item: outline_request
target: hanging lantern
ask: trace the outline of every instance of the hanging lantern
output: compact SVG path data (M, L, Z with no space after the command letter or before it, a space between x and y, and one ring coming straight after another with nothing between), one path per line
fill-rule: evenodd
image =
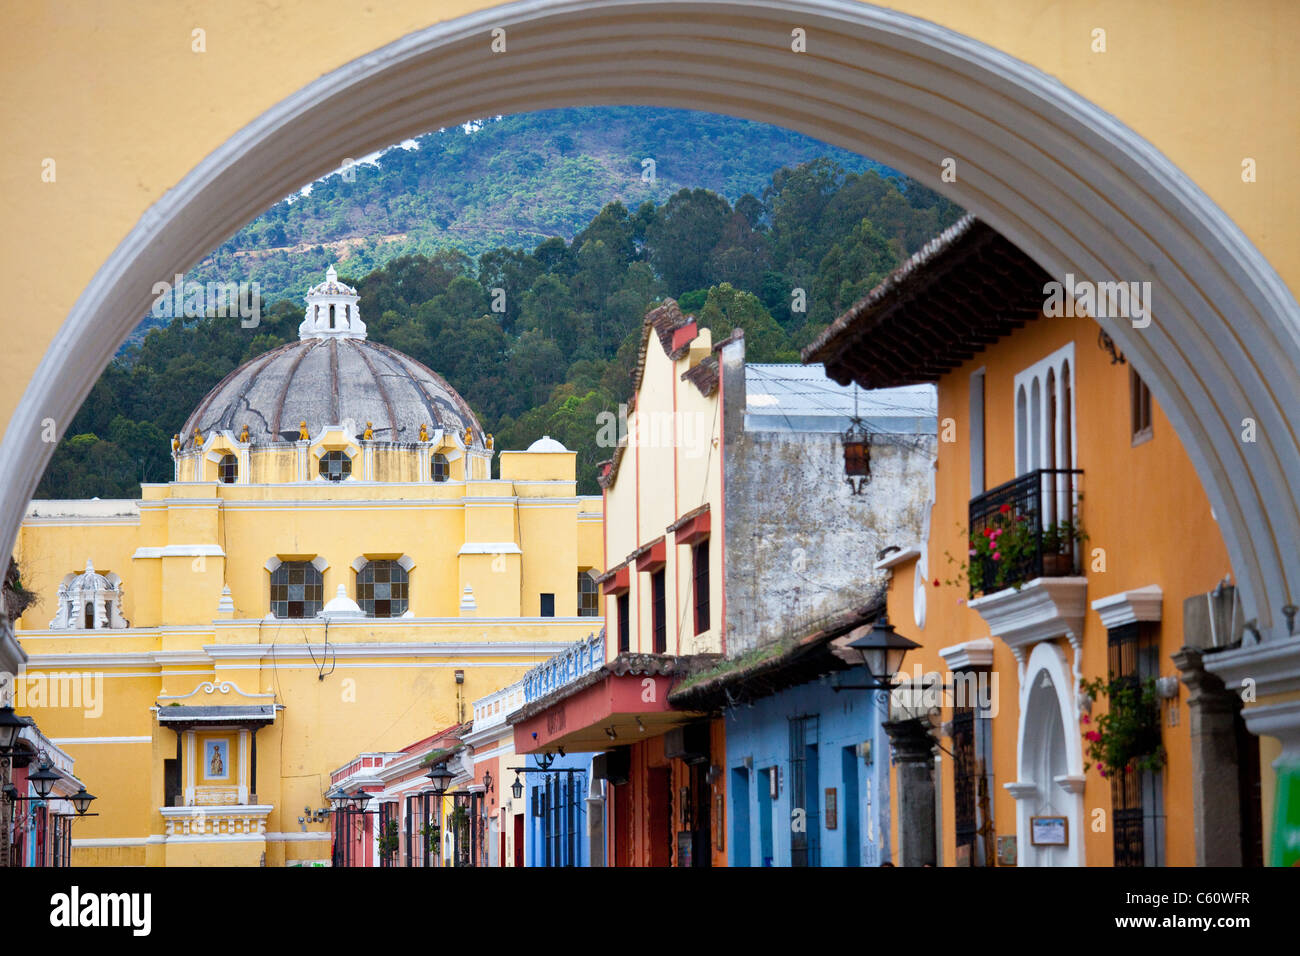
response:
M870 465L870 434L860 419L855 416L851 420L851 424L842 436L844 454L845 480L850 486L854 495L860 495L871 480Z

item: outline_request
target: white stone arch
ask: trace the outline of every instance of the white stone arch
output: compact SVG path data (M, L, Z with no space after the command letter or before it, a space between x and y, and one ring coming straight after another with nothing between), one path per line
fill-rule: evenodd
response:
M789 127L880 160L944 192L993 226L1055 276L1152 281L1153 321L1145 329L1110 317L1099 321L1150 386L1190 454L1221 525L1247 614L1266 635L1286 633L1277 610L1300 595L1300 429L1294 420L1300 387L1300 305L1266 259L1205 193L1140 135L1040 70L942 26L852 0L521 0L430 26L327 74L273 107L223 144L149 209L83 291L27 386L0 447L0 540L10 543L54 446L40 440L42 419L68 423L116 348L151 306L153 282L187 269L242 225L303 183L337 168L342 154L359 156L429 130L488 115L579 105L640 104L709 110ZM487 37L495 27L509 31L509 55L489 56ZM802 54L788 52L792 22L814 39ZM939 182L941 163L956 162L956 182ZM1256 423L1257 442L1238 440L1246 418Z
M1017 781L1003 785L1016 800L1018 865L1024 866L1054 865L1085 866L1084 770L1075 681L1066 653L1054 640L1037 642L1026 663L1019 691L1019 715L1017 745ZM1036 847L1031 844L1030 818L1036 815L1066 816L1068 823L1068 846L1062 849Z

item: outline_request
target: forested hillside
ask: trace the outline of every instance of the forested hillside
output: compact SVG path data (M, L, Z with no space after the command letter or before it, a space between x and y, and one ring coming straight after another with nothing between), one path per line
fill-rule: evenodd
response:
M339 277L360 289L360 308L371 338L406 352L441 374L470 402L499 449L524 447L546 433L578 451L580 493L596 493L595 466L610 450L596 446L597 414L628 400L643 314L662 298L673 296L719 339L738 326L745 330L749 361L796 362L799 348L933 234L956 220L961 211L942 197L906 179L848 172L825 157L777 171L763 187L734 200L704 188L680 189L661 203L610 201L569 240L553 236L528 247L498 246L474 256L456 247L398 257L378 269L361 271L345 259ZM210 388L237 365L295 337L303 308L297 298L270 305L256 329L242 329L238 319L179 319L151 332L111 363L71 426L38 490L38 497L134 497L139 483L171 480L170 438ZM504 312L492 311L493 289L505 289Z
M259 282L266 298L301 297L332 262L352 275L363 275L397 257L455 247L474 257L499 246L530 248L553 235L570 241L608 202L619 201L632 210L648 200L658 206L683 187L708 189L733 202L746 193L759 195L777 170L824 156L853 173L873 169L887 176L899 175L872 161L786 129L714 114L646 107L566 108L490 119L421 136L412 148L393 147L372 163L357 164L312 184L309 192L278 203L222 245L187 275L200 281L240 279ZM130 344L163 320L146 319Z

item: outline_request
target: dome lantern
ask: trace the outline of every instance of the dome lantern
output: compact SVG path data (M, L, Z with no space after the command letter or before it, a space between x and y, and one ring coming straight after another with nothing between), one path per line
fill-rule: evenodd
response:
M300 339L322 338L343 338L366 339L366 327L359 317L358 298L356 289L338 281L336 269L331 265L327 271L325 281L311 288L305 298L307 307L304 319L299 328Z

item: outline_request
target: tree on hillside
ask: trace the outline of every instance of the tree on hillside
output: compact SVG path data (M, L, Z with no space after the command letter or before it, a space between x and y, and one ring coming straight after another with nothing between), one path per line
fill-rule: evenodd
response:
M646 233L646 247L656 271L672 296L708 285L709 258L721 238L731 210L726 200L711 191L703 189L683 190L674 195L660 210L655 220L648 225Z

